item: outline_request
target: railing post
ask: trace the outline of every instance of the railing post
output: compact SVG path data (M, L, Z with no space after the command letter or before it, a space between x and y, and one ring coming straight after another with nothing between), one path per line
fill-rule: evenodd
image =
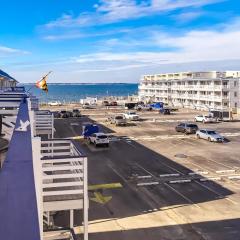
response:
M42 187L42 174L41 155L41 138L39 137L33 137L32 140L32 146L33 164L34 176L35 188L37 203L38 209L38 213L39 227L41 236L41 240L43 239L43 206Z
M74 210L72 209L70 209L70 228L72 229L74 226Z
M54 117L53 112L51 116L52 122L52 140L54 137Z
M89 205L88 198L88 180L87 163L87 159L85 156L83 163L84 179L83 177L84 183L84 189L83 210L84 230L84 240L88 240L88 209Z

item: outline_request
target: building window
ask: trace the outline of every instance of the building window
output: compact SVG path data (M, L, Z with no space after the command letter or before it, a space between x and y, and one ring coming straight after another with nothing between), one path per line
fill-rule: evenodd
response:
M234 97L237 97L237 92L234 92Z
M237 104L238 105L235 101L235 108L237 108Z
M238 86L237 85L237 81L234 81L234 87Z

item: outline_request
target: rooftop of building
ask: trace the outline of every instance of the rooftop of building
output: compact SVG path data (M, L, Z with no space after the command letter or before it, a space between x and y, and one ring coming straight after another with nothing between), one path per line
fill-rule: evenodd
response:
M32 154L31 131L31 126L29 125L25 131L18 131L17 129L21 126L22 122L26 122L29 121L29 113L28 102L26 99L27 95L22 95L22 99L19 99L20 103L15 128L12 135L5 161L4 162L3 167L0 171L0 217L1 215L0 233L1 239L26 239L24 240L40 239L40 235L37 206L34 179Z
M207 78L239 78L240 76L240 71L192 71L194 72L189 71L187 72L181 72L163 73L151 74L143 75L143 78L155 78L153 77L162 78L182 78L180 79L187 78L202 78L200 77Z
M12 81L16 81L17 83L17 80L12 77L8 74L0 69L0 78L4 78L6 80Z

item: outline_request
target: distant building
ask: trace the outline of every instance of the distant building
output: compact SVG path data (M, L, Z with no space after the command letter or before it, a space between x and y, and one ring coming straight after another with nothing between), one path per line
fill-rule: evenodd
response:
M223 110L222 109L232 110L240 112L240 71L227 71L223 72L212 71L208 72L186 72L172 73L149 75L144 75L140 81L139 90L139 99L145 101L162 101L171 105L204 110L215 109Z
M0 89L7 88L16 87L16 86L18 82L17 80L16 80L12 77L0 69Z

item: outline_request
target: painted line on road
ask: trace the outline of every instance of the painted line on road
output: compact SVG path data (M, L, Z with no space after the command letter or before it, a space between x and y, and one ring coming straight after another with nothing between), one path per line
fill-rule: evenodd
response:
M174 173L172 174L161 174L158 176L163 177L172 177L176 176L177 177L181 175L178 173Z
M79 126L79 123L73 123L69 124L72 126Z
M116 175L117 174L124 182L128 183L128 180L124 178L126 177L124 177L115 169L110 165L108 164L107 166L113 170L113 173L114 171Z
M144 176L137 176L138 179L142 179L151 178L153 177L150 175L146 175Z
M232 169L228 170L229 169L225 170L217 170L216 173L219 174L230 173L234 173L237 171Z
M166 183L163 184L165 185L170 188L170 189L176 193L188 202L192 204L196 207L200 209L202 208L197 204L195 203L190 199L178 191L170 185Z
M153 177L155 177L152 173L147 170L137 163L135 163L138 167L147 172L147 173Z
M189 179L182 179L180 180L172 180L168 182L172 184L179 183L189 183L192 181Z
M236 180L235 179L237 180L240 179L240 175L234 175L232 176L228 176L228 179L232 180Z
M223 179L220 177L209 177L207 178L201 178L200 180L201 182L208 181L219 181Z
M147 182L145 183L137 183L137 186L144 186L157 185L160 183L158 182Z
M206 175L210 173L207 171L197 171L195 172L191 172L187 174L191 176L194 175Z

